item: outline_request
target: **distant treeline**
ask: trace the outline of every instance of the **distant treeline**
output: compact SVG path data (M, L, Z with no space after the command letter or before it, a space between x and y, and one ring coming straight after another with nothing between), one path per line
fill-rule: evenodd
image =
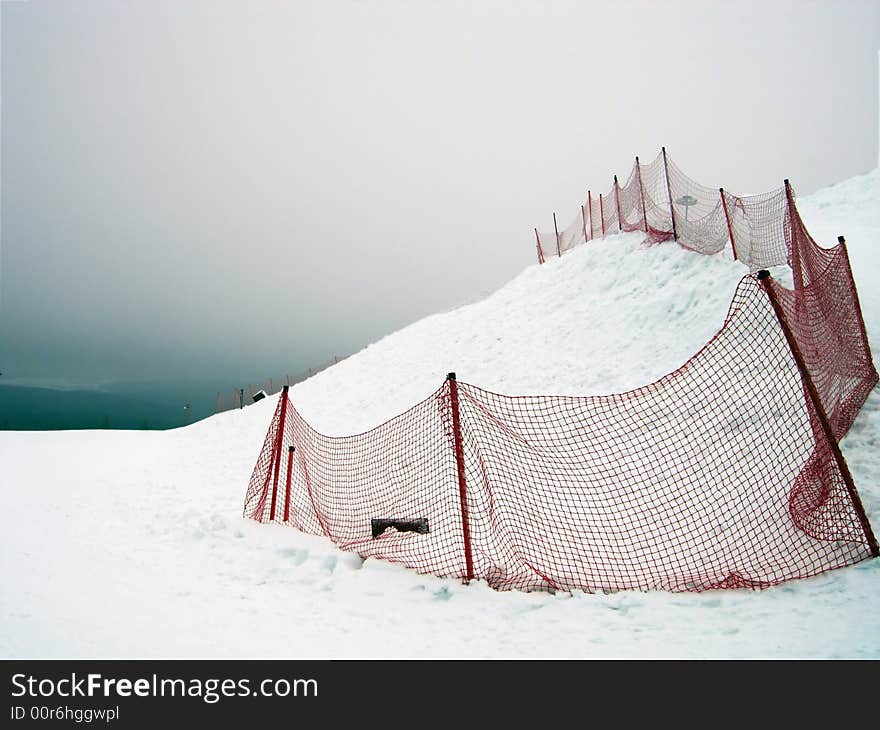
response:
M43 388L8 386L0 386L0 430L135 429L165 429L184 425L186 418L181 405L176 402L154 402L96 390L62 390Z

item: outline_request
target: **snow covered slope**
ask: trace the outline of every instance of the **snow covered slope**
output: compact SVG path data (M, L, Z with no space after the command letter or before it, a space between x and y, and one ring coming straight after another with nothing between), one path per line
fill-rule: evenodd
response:
M668 245L641 249L643 234L633 233L593 242L542 266L532 266L485 300L447 313L431 316L391 335L291 390L292 402L317 430L336 435L359 432L390 418L435 391L449 371L455 371L459 379L493 391L514 394L548 394L569 395L611 393L643 385L676 368L710 338L723 322L734 290L744 271L730 256L709 258Z
M872 613L880 597L880 560L761 592L727 591L696 595L623 593L613 595L496 593L478 583L466 586L338 551L328 541L281 527L256 525L240 519L242 496L276 401L272 399L171 432L0 432L0 526L4 548L0 552L0 655L9 656L834 656L880 656L880 633ZM685 251L670 243L642 250L639 234L596 241L541 267L533 266L484 301L419 321L291 389L292 402L316 428L330 434L356 433L384 421L434 391L451 369L461 380L504 393L604 394L644 384L679 366L719 328L743 268L726 254L711 258ZM797 201L813 237L830 245L840 233L846 234L870 339L880 350L880 173L872 172ZM880 394L874 392L842 445L873 525L880 529Z

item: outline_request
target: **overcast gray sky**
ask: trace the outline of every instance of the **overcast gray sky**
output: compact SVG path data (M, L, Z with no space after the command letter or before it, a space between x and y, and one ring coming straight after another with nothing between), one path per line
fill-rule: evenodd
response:
M462 303L493 289L535 260L532 226L552 229L552 210L567 224L587 188L605 190L614 173L628 174L634 154L651 160L662 144L691 177L740 192L770 190L788 176L801 194L872 168L877 162L880 1L602 2L350 2L58 0L2 3L2 238L0 364L5 380L78 382L194 375L266 377L307 367L333 354L350 352L424 315Z

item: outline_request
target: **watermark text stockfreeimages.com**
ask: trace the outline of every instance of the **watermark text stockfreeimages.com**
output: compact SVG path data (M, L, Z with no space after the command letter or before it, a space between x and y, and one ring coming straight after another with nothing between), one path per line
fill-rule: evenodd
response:
M225 697L318 697L318 680L311 678L268 678L256 681L246 678L234 679L230 678L186 679L163 677L154 674L149 677L129 678L107 677L98 673L79 674L75 672L61 678L40 678L20 673L12 675L12 698L24 697L46 699L50 698L99 697L107 699L135 697L184 697L201 698L204 702L213 704Z

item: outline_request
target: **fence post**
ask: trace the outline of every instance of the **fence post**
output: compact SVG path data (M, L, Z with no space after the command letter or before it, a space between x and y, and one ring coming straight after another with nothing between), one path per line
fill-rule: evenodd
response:
M457 469L463 534L466 571L466 583L474 578L472 557L467 498L467 490L459 410L459 396L456 375L453 371L447 374L447 381L449 386L453 426L454 446Z
M794 285L795 289L803 288L805 284L803 277L803 272L801 262L801 253L798 247L795 235L794 224L795 215L794 214L795 207L792 190L789 179L784 179L784 186L789 216L789 234L791 238L791 248L790 252L791 266L794 276Z
M601 229L602 235L604 238L606 231L605 226L604 215L603 196L600 192L599 198L600 206L600 211Z
M757 275L759 283L769 299L801 376L803 385L815 413L821 425L822 430L844 482L849 496L859 519L864 534L869 546L872 557L880 557L880 550L854 483L852 476L840 450L836 437L832 430L815 385L806 366L805 361L795 338L787 322L783 311L770 284L772 279L768 270L760 270Z
M732 225L727 204L723 187L718 189L719 191L728 229L734 261L738 260L738 258Z
M541 247L539 234L538 233L537 228L534 228L535 233L536 237L536 246L538 255L538 259L539 265L544 263L544 259Z
M582 226L585 243L589 240L587 236L586 227L586 214L585 209L583 204L580 206L582 214Z
M614 178L614 183L615 199L617 211L618 223L619 228L619 232L622 232L622 221L620 208L619 195L619 184L617 175L615 173Z
M295 447L291 445L288 449L287 471L286 475L285 492L284 517L284 522L289 522L290 493L293 457L295 451Z
M669 177L668 166L665 145L661 149L664 166L665 177L669 201L672 224L672 229L674 240L678 241L673 202L671 190L671 185Z
M274 521L275 515L276 501L280 467L281 456L286 418L286 412L288 400L288 388L286 385L282 391L280 417L276 437L274 463L273 484L270 511L270 521Z
M861 339L868 362L873 364L873 358L870 344L868 339L860 302L856 292L855 300L857 304L857 310ZM847 267L851 277L852 272L844 235L837 236L838 243L843 247Z
M553 214L554 226L556 241L557 253L558 257L561 257L560 243L559 239L559 235L556 216L555 211Z
M648 233L648 225L647 221L645 201L639 158L637 155L635 160L637 176L638 178L644 225L644 231Z
M592 191L588 190L588 205L590 225L590 240L594 240L594 232L592 212L592 205L591 192Z
M239 389L240 409L243 409L244 403L244 390L245 389L241 388Z

